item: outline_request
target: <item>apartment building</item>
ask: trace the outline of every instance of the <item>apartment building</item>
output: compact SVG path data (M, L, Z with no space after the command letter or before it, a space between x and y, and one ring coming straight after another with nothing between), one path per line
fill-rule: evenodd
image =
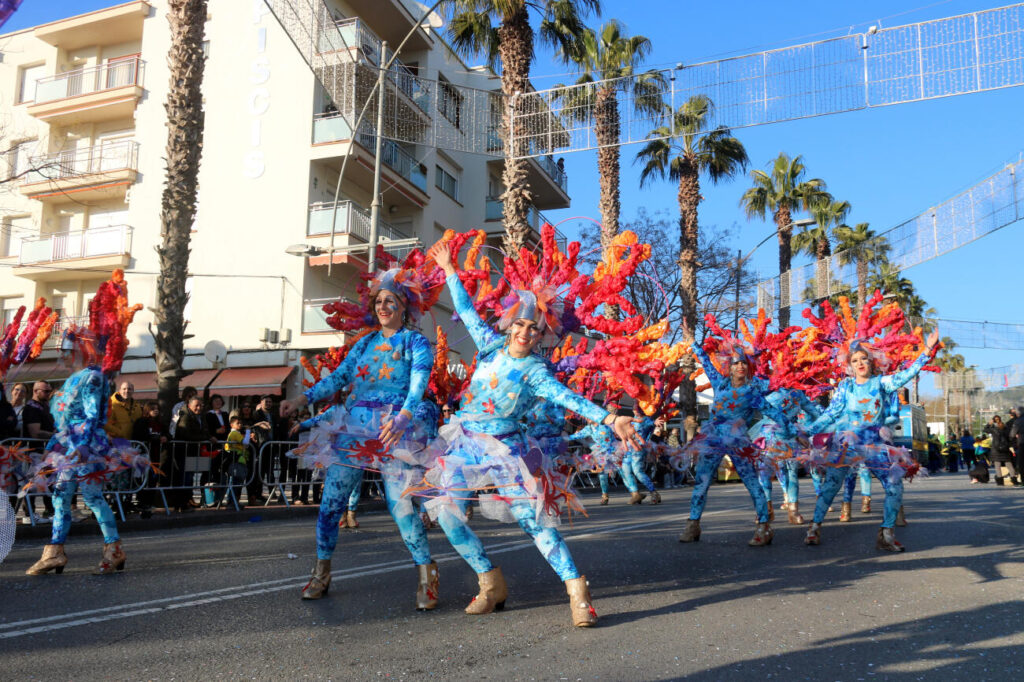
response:
M352 79L344 103L333 102L263 0L219 0L211 4L206 26L205 133L189 274L187 368L196 372L185 382L203 386L215 375L201 349L214 339L228 346L227 368L210 388L227 396L296 392L301 384L300 354L313 354L345 340L326 325L320 306L341 296L354 297L359 273L366 270L366 253L338 252L305 258L285 254L289 245L338 246L366 243L369 234L376 143L372 122L352 132L353 115L377 73L381 40L394 46L413 30L386 83L391 103L426 126L464 126L460 87L497 91L500 82L487 70L466 65L441 38L443 30L416 25L423 8L410 0L327 0L331 25L319 30L343 35ZM82 318L97 287L116 267L125 269L133 302L145 304L130 332L131 346L123 371L135 381L139 396L155 395L151 309L155 304L166 135L164 107L169 76L166 60L170 39L164 0L137 0L0 36L0 149L8 150L0 193L0 302L5 320L42 295L60 312L62 326ZM485 229L496 237L501 234L501 157L382 140L381 239L416 238L428 246L446 230ZM551 157L530 160L530 180L535 206L530 220L539 228L543 210L569 207L565 173ZM45 359L22 378L63 378L60 364ZM441 93L434 106L423 108L417 98L427 81ZM337 207L333 198L346 157ZM470 351L455 332L455 349ZM423 331L432 339L433 322L426 320ZM448 327L449 316L440 311L437 322Z

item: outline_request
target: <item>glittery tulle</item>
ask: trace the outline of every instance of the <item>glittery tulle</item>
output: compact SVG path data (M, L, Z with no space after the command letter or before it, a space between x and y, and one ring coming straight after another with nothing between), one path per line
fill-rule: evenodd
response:
M854 466L862 463L880 478L884 477L894 483L904 478L911 479L916 476L926 475L909 450L892 444L891 431L885 427L816 434L811 441L811 447L799 460L809 468L838 467Z

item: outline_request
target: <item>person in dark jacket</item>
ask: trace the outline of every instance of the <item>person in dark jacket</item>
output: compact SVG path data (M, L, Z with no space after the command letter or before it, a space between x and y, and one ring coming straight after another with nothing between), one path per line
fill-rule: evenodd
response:
M974 468L975 461L974 438L969 429L964 429L959 440L961 450L961 454L964 465L968 472Z
M174 479L175 486L184 486L185 500L177 506L179 511L198 506L195 502L190 488L194 483L192 479L192 474L185 474L185 457L190 456L195 457L201 455L202 451L201 443L205 441L213 441L207 428L202 411L203 407L201 399L193 396L188 402L187 409L183 411L176 422L175 435L175 441L185 441L177 446L172 454L174 471L178 474ZM219 462L211 462L211 470L219 466Z
M1017 479L1014 483L1015 488L1024 486L1024 482L1021 475L1024 470L1024 406L1022 406L1010 411L1016 415L1011 425L1008 426L1010 448L1015 457L1015 464L1018 475Z
M999 415L995 415L984 429L991 437L990 459L993 465L996 485L1004 485L1004 479L1001 475L1000 465L1007 469L1011 481L1015 484L1019 483L1018 473L1014 465L1014 459L1010 449L1010 442L1009 431Z
M164 472L169 471L171 464L165 444L167 440L167 430L159 416L159 404L155 401L147 401L143 407L142 416L133 423L131 439L144 444L148 447L150 461L159 463L160 470ZM161 497L154 491L145 489L139 492L138 498L144 519L151 513L151 508L157 505ZM167 475L159 475L151 470L146 488L169 485L169 479Z

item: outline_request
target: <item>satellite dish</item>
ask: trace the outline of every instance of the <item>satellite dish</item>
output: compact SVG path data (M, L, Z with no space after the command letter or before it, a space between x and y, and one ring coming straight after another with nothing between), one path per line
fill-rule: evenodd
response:
M224 343L217 340L212 340L204 345L204 355L206 359L216 367L221 365L225 362L227 354L227 349Z
M416 6L421 13L421 17L424 13L426 15L421 23L421 26L425 24L433 28L439 28L444 25L443 18L434 11L430 10L428 11L428 7L422 3L414 1L412 4Z

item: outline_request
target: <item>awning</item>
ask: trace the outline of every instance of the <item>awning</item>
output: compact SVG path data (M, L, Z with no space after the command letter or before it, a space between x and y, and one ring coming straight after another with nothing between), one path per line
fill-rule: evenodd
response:
M282 385L295 369L295 367L265 367L230 368L223 371L210 388L211 392L226 397L244 395L271 394L276 395L282 394ZM135 399L152 399L157 397L157 377L154 371L144 373L127 373L119 375L117 382L130 381L135 385ZM208 382L217 374L217 370L197 370L181 380L181 386L194 386L201 392Z

